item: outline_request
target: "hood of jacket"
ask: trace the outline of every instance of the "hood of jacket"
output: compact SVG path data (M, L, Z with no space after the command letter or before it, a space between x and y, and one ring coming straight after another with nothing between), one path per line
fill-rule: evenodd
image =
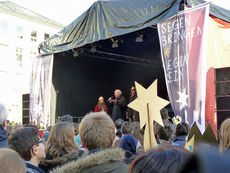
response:
M124 166L127 172L127 170L128 166L125 165L123 161L124 161L124 152L122 149L118 148L110 148L112 149L107 149L88 155L85 157L81 158L76 161L71 162L61 167L55 169L50 173L79 173L86 170L86 173L88 168L89 169L93 169L95 166L96 168L95 170L102 172L104 171L100 169L108 168L115 169L119 169L124 165L126 166ZM114 165L112 166L113 163L117 163L120 165ZM113 172L115 171L109 170L106 171ZM93 172L95 171L87 171L89 172ZM103 165L102 167L100 166ZM120 168L115 168L118 167Z
M39 165L39 166L44 167L56 167L56 166L64 164L70 161L76 160L78 157L79 152L71 152L73 153L66 154L61 157L54 159L49 160L47 159L41 161Z

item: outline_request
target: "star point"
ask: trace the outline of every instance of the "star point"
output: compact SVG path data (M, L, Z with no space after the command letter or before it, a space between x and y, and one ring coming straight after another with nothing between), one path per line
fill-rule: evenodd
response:
M188 106L187 99L189 96L190 95L186 95L186 89L184 89L183 92L177 92L179 95L179 99L175 101L179 103L180 103L180 110L181 110L186 106Z

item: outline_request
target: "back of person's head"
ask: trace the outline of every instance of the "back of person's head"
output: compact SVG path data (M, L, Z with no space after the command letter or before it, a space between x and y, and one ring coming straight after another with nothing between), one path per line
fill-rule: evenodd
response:
M77 152L79 148L78 147L75 141L74 136L74 129L72 125L72 124L65 122L59 122L53 126L49 136L48 140L46 144L46 152L50 154L53 158L57 158L65 154L73 152Z
M18 130L24 128L24 126L22 125L15 125L12 130L12 134L13 133Z
M90 113L85 116L82 120L79 127L79 133L83 143L89 151L96 149L100 149L109 148L112 146L114 140L115 134L115 129L114 124L111 118L104 112L98 112L94 113Z
M223 122L222 122L220 130L221 130L221 149L224 150L228 148L229 146L230 148L230 118L227 119Z
M143 145L144 135L144 129L140 129L140 125L139 122L133 122L131 123L132 131L132 135L139 141L141 145Z
M28 127L26 128L30 127L28 128L33 128L37 130L38 132L39 130L39 128L35 125L31 124L27 124L23 127Z
M50 132L52 128L52 126L48 126L47 129L48 132Z
M129 122L125 122L122 124L121 131L123 135L127 134L131 134L132 130L131 124Z
M170 126L167 126L163 127L160 125L159 125L157 130L157 134L160 140L163 140L168 141L171 137L173 133L173 131Z
M179 123L176 127L176 131L175 135L178 136L186 136L188 134L189 130L189 125L187 123L183 122Z
M73 123L73 117L70 115L63 115L61 119L61 122L64 122Z
M47 142L50 134L50 132L46 131L45 131L42 136L42 139L44 139L45 143Z
M144 153L139 156L130 164L128 172L131 173L147 173L151 172L156 173L173 173L179 170L181 167L185 158L187 152L184 150L175 147L172 147L168 148L157 148L154 150L148 150L150 151Z
M0 103L0 125L3 125L5 123L7 115L7 113L4 105Z
M115 127L118 129L120 129L124 121L123 119L117 119L115 122Z
M127 134L123 136L120 143L120 147L125 150L131 152L132 154L136 154L136 150L138 142L136 138L134 136L130 134Z
M25 164L23 160L19 155L18 153L13 150L6 148L2 149L0 149L0 173L15 173L13 172L22 173L26 173L26 168Z
M168 114L168 110L165 108L164 108L160 110L161 116L163 120L167 120L169 116Z
M80 134L79 133L79 123L73 123L74 129L75 136L76 135Z
M40 139L39 136L39 132L34 128L30 127L26 127L18 130L11 134L8 139L9 144L9 148L10 148L18 152L23 159L27 161L30 161L31 157L32 157L31 152L31 148L35 145L39 144Z
M11 125L7 125L6 130L8 137L11 133L13 128Z

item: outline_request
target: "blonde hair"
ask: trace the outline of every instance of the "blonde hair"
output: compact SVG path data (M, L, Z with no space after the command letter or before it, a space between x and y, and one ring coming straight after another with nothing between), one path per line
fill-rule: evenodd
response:
M53 158L57 158L69 153L74 152L78 152L79 150L79 149L75 141L74 136L75 136L73 126L71 123L63 122L62 122L55 124L52 128L52 129L46 145L46 153L49 153Z
M221 131L221 139L222 137L221 149L222 151L226 149L230 146L230 118L226 119L221 125L221 129L220 127Z
M83 143L87 148L90 151L94 149L99 149L108 148L112 146L114 140L115 134L115 127L113 122L111 118L104 112L97 112L95 113L90 113L85 116L82 120L80 124L79 131L80 136L82 139Z
M15 173L13 172L22 173L26 173L26 168L25 164L23 160L16 151L15 151L11 149L5 148L3 149L4 148L0 149L0 173Z

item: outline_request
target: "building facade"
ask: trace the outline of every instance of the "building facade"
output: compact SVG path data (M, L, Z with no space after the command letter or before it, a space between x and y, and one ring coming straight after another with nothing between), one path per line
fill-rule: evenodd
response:
M0 2L0 82L0 102L4 104L8 111L8 120L16 122L22 122L22 95L30 92L30 82L31 76L32 58L39 54L38 49L39 44L48 38L55 33L62 29L64 26L47 18L29 10L22 7L12 2L8 1Z

